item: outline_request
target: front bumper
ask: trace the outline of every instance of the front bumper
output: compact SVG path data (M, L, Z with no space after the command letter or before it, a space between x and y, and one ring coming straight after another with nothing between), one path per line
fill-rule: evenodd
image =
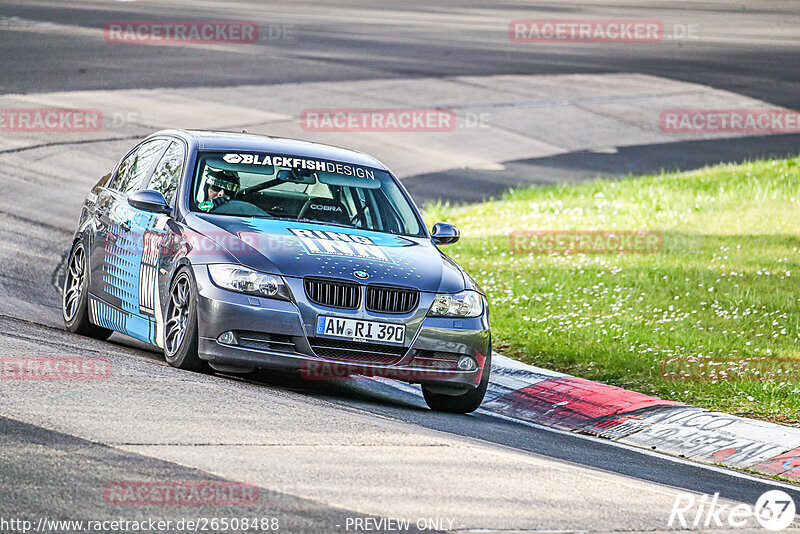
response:
M299 371L304 378L322 380L354 375L381 376L414 383L475 387L479 384L490 338L487 310L481 317L463 319L425 317L434 295L421 293L418 310L406 315L378 314L360 310L343 310L316 305L306 300L302 279L286 278L294 297L294 302L252 296L221 289L213 284L204 265L193 268L198 289L198 351L201 359L220 364ZM318 314L406 324L406 340L394 358L380 357L370 358L371 347L382 347L368 343L345 342L352 350L321 349L318 343L322 341L336 345L336 338L315 338L314 328ZM274 343L266 341L257 345L225 344L217 340L226 331L279 340ZM455 361L464 354L476 360L477 369L462 372L455 367ZM360 354L354 360L352 347L358 347Z

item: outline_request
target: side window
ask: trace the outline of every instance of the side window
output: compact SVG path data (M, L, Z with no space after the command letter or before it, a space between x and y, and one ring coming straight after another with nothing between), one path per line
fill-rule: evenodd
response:
M176 141L171 144L158 164L149 183L149 188L161 192L169 205L172 201L177 189L179 179L183 169L184 153L183 145Z
M116 177L112 179L110 187L116 190L120 190L120 185L125 184L132 164L136 158L136 151L127 156L120 164Z
M136 190L141 184L142 180L167 142L166 140L156 139L141 145L137 151L130 155L122 162L117 178L112 185L113 188L127 195Z

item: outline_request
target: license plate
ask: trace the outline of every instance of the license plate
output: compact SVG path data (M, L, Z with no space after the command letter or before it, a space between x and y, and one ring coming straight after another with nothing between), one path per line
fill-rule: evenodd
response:
M403 344L405 336L405 326L388 323L336 317L318 316L316 327L316 334L326 336L342 338L357 341L371 341L384 343Z

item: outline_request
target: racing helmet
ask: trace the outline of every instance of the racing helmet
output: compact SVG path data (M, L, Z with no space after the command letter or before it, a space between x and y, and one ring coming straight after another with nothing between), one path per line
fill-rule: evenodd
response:
M208 167L205 172L204 190L206 199L208 199L208 192L209 188L225 191L226 195L231 196L237 192L240 186L240 178L236 172L222 169L215 169Z

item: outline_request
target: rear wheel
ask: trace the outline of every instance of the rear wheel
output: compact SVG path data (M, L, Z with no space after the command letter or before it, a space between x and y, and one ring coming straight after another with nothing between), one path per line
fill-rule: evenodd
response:
M463 393L459 393L454 395L441 392L442 388L433 388L423 385L422 388L424 398L427 404L432 410L453 413L465 414L473 412L479 408L483 400L488 387L491 367L491 344L490 344L482 372L480 384L477 388L471 389Z
M166 309L164 331L164 347L165 359L170 365L182 369L199 369L205 366L205 362L198 357L197 300L197 292L194 279L188 268L182 267L172 281L169 298Z
M88 258L83 241L79 240L73 246L67 262L67 268L62 295L62 315L66 329L71 332L106 340L114 331L93 324L89 321L88 302L88 279L89 265Z

